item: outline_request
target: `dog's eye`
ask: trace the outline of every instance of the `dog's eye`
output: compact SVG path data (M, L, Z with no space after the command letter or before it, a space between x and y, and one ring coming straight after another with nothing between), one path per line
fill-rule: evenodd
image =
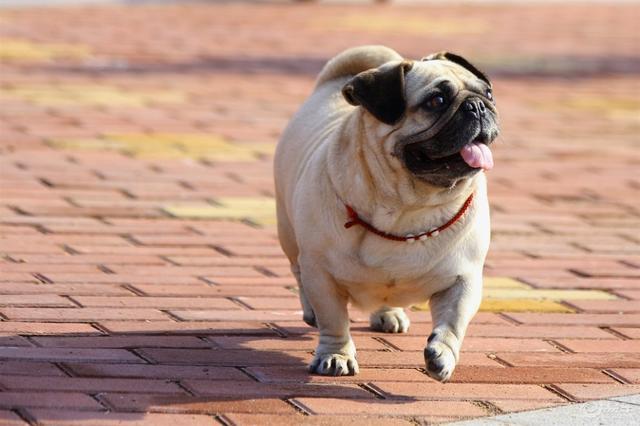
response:
M494 100L492 91L491 89L487 89L486 93L486 97L490 100L492 101Z
M435 95L430 98L424 104L426 108L435 110L440 108L444 106L446 102L444 96L440 95Z

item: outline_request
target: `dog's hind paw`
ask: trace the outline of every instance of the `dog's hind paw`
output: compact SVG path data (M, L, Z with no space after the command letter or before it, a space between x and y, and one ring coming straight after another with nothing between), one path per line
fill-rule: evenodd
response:
M310 372L328 376L341 376L358 374L359 370L358 364L354 356L339 354L333 354L317 354L308 368Z
M410 320L402 308L384 308L386 309L381 309L371 314L370 319L370 325L371 329L388 333L406 333L410 325Z
M456 359L451 348L441 341L432 340L424 350L424 356L428 375L434 379L444 383L449 380L456 365Z

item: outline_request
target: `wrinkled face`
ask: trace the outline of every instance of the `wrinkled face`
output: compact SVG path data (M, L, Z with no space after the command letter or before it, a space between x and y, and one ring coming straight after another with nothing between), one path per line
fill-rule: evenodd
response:
M493 166L493 160L489 146L499 134L497 112L488 78L465 60L455 55L450 55L456 62L443 58L422 61L387 64L374 71L368 71L356 77L344 87L343 93L350 103L363 106L383 125L392 126L385 148L406 170L413 178L434 186L449 188L454 186L459 182Z
M406 94L407 108L405 112L405 119L400 130L393 153L402 161L409 172L417 178L433 185L443 187L450 187L456 184L459 180L470 177L484 169L490 169L493 165L492 155L488 145L494 141L499 133L497 114L490 84L457 64L447 61L436 61L416 62L412 69L406 76Z

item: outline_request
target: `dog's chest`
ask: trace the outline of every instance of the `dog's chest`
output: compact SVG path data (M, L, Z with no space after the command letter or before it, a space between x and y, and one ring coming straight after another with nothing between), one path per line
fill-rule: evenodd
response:
M334 277L349 293L352 300L358 305L378 307L382 305L401 306L426 300L432 294L448 287L454 281L460 265L441 253L450 253L449 248L438 245L428 245L417 242L413 244L391 241L387 243L376 240L378 236L367 236L353 253L347 257L336 254L330 257L330 261L335 264Z
M428 300L432 294L445 289L455 280L455 276L448 277L432 272L428 272L419 276L407 278L390 276L375 270L363 267L361 276L355 281L339 281L347 291L352 302L356 305L369 310L376 309L382 306L406 306Z

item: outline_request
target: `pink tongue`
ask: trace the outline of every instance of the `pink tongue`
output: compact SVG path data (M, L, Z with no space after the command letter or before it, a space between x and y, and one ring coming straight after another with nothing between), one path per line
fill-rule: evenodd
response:
M485 170L488 170L492 168L494 164L492 154L488 146L482 143L470 143L461 148L460 154L464 160L470 167L477 168L481 168Z

